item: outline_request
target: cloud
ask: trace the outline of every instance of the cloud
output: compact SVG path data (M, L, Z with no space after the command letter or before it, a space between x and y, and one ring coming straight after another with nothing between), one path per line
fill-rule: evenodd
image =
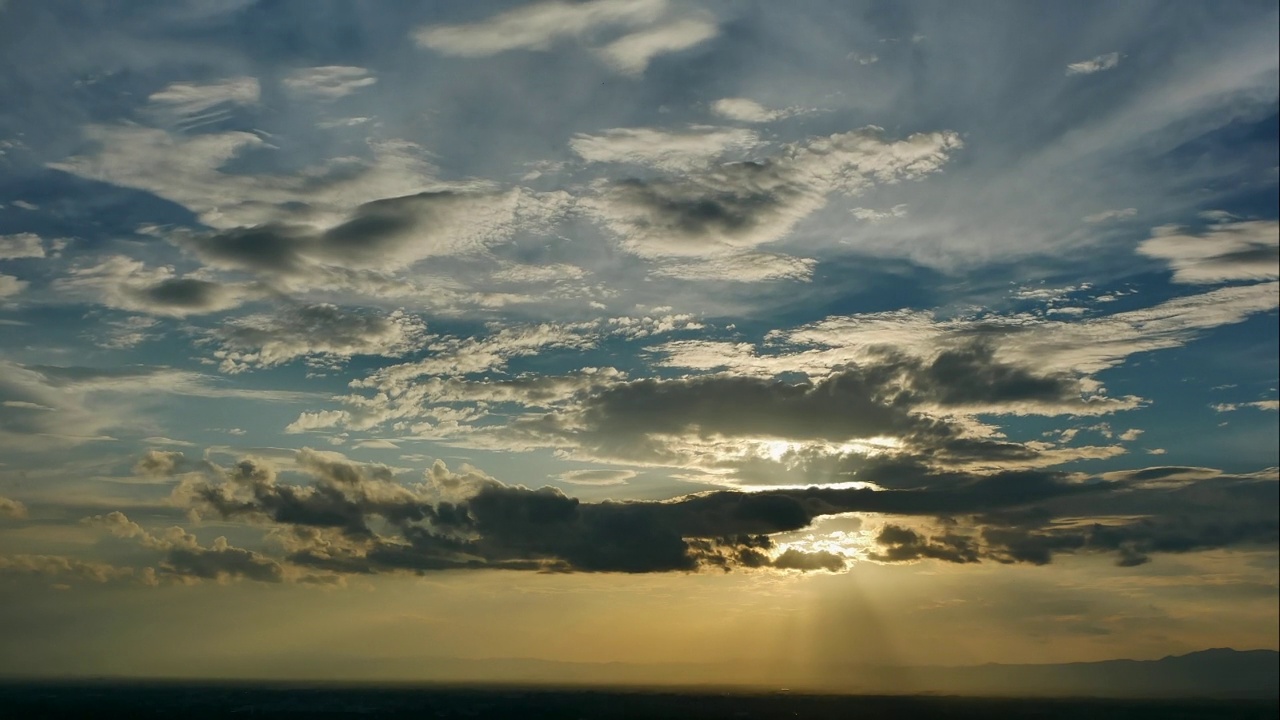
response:
M230 546L225 537L216 537L209 548L197 546L192 538L188 544L176 545L169 549L160 565L161 572L168 575L221 581L225 579L243 578L260 582L277 583L283 581L283 571L280 564L252 551Z
M625 484L636 475L636 471L608 469L593 469L591 470L579 470L567 471L559 475L559 479L567 483L578 485L599 486L618 485Z
M771 334L769 339L785 341L795 347L791 354L761 356L748 346L728 352L718 346L670 345L660 349L669 351L668 366L700 368L728 367L739 372L774 373L791 370L820 376L843 363L864 358L883 347L925 358L956 342L967 342L977 337L993 344L997 360L1040 369L1044 372L1071 372L1088 375L1120 364L1135 353L1180 347L1211 328L1242 322L1250 316L1275 309L1280 301L1280 284L1272 282L1216 290L1167 300L1153 306L1080 320L1055 320L1024 313L938 320L930 313L905 310L829 317L821 321Z
M148 429L154 434L160 429L148 425L154 421L140 417L139 410L159 397L178 396L255 400L278 403L296 402L316 397L305 393L222 386L209 376L165 367L127 365L108 368L76 366L24 365L0 360L0 401L5 409L0 414L0 444L9 452L37 452L95 441L112 440L109 431L123 429L133 433Z
M876 538L877 543L883 548L880 552L870 553L870 559L886 562L900 562L924 559L932 559L961 564L979 562L979 556L968 537L949 534L933 537L926 537L910 529L890 524L884 526Z
M1095 224L1127 219L1135 216L1137 212L1136 208L1125 208L1108 210L1086 216L1082 219L1088 223Z
M698 19L683 19L664 25L631 33L610 43L599 50L602 57L611 65L624 74L641 75L653 59L660 55L676 52L690 48L718 35L718 27L710 21Z
M653 265L651 271L654 275L682 280L703 280L751 283L773 280L808 280L817 264L816 260L774 253L756 252L726 252L706 258L669 260L660 260Z
M246 459L224 474L225 479L184 482L177 495L228 518L244 517L280 526L289 563L340 573L496 568L629 573L683 571L712 568L840 569L844 558L783 553L773 560L767 553L775 547L767 535L803 529L816 517L861 510L918 514L1005 507L1092 490L1089 486L1065 483L1056 475L1022 473L985 478L969 476L945 490L892 491L817 489L749 493L723 491L659 502L648 501L584 503L548 486L537 490L505 484L471 471L459 488L453 475L438 461L428 473L429 485L399 485L386 467L355 464L338 454L299 450L297 465L315 479L315 486L284 485L268 467ZM395 533L385 536L374 530L373 517L381 518ZM441 490L450 492L452 499L439 499Z
M1246 408L1251 408L1264 411L1273 411L1280 410L1280 401L1276 400L1263 400L1259 401L1236 403L1226 403L1216 404L1212 406L1215 411L1220 412L1227 412L1234 411Z
M99 583L105 583L131 577L135 574L132 568L114 566L106 563L82 560L66 556L20 554L5 556L0 554L0 575L9 576L45 576L77 578Z
M444 54L465 57L482 57L512 50L546 50L559 40L581 36L602 27L614 25L631 26L647 24L659 18L667 9L667 0L595 0L588 2L543 2L501 13L483 21L462 25L435 25L419 28L413 35L418 44Z
M391 420L417 419L415 433L433 429L429 419L446 429L456 429L460 423L483 416L483 412L473 407L457 410L438 404L444 402L490 403L526 400L534 404L576 393L584 385L589 386L618 376L617 371L586 369L575 379L549 377L525 379L506 382L478 383L440 380L438 376L458 377L504 369L512 358L535 355L550 348L586 348L595 344L595 339L582 333L579 328L548 324L505 328L486 338L443 337L433 340L429 347L431 355L419 360L385 367L351 384L354 389L374 389L376 393L372 399L357 395L344 397L348 409L304 413L285 430L292 433L339 426L355 429L369 429Z
M751 99L738 97L739 98L723 98L716 101L712 104L712 111L716 114L735 121L754 123L771 122L797 113L795 109L778 110L768 108Z
M538 196L518 190L499 192L475 192L444 190L378 200L361 205L341 222L321 231L305 225L275 223L239 228L212 234L189 234L176 238L179 243L192 249L206 262L217 267L277 275L309 275L326 266L349 269L398 269L427 258L482 253L491 245L510 236L518 228L530 226L548 218L555 211L556 197Z
M27 507L20 501L0 496L0 516L12 518L24 518L27 514Z
M859 130L787 145L768 159L709 166L674 177L620 180L598 185L598 195L579 203L617 236L624 250L649 259L668 258L692 262L732 258L784 237L804 218L823 206L829 193L857 194L878 182L887 184L918 179L938 171L961 142L953 132L918 134L899 141L886 141L878 127Z
M1066 75L1074 75L1091 74L1112 69L1118 66L1121 56L1117 51L1096 56L1091 59L1067 64Z
M20 279L14 276L4 274L0 274L0 299L14 296L19 294L29 286L29 282Z
M561 263L545 265L513 264L492 273L489 277L494 281L504 283L517 283L524 284L558 282L570 282L584 278L588 274L582 267Z
M163 553L156 572L159 579L170 579L185 582L196 580L224 581L243 578L260 582L276 583L284 581L285 574L281 564L256 552L231 546L225 537L216 537L208 548L201 546L195 536L177 526L169 527L156 534L150 533L118 510L107 514L85 518L82 522L86 525L103 528L116 537L133 540L145 548Z
M259 134L239 131L178 135L159 129L123 124L119 125L91 125L84 128L83 135L99 147L92 154L72 156L48 166L82 177L146 191L190 209L206 227L225 229L288 221L305 222L313 227L339 223L357 206L378 199L403 195L440 185L433 177L434 170L417 146L403 141L369 142L370 158L344 156L288 174L249 174L228 170L227 165L247 151L270 149Z
M546 51L562 40L575 39L595 47L595 52L608 64L620 72L631 75L642 74L654 57L693 47L717 35L719 29L714 22L701 17L665 18L670 7L666 0L592 0L578 3L543 2L504 12L477 23L454 25L433 25L419 28L413 35L418 45L446 55L462 57L483 57L514 50ZM600 34L610 28L632 30L599 46Z
M1239 280L1265 280L1280 277L1280 221L1262 221L1225 222L1209 226L1203 233L1190 234L1178 226L1163 226L1154 229L1151 237L1140 244L1136 250L1141 254L1168 262L1174 272L1173 282L1187 284L1211 284Z
M366 68L351 66L320 66L298 69L291 72L282 80L282 84L291 95L332 101L348 95L360 89L377 83L377 78Z
M327 304L290 307L270 314L244 316L227 322L210 331L209 335L220 347L214 354L224 372L235 373L254 368L272 367L303 357L325 362L339 361L358 355L400 356L418 347L425 340L425 324L418 318L399 310L383 315L347 310Z
M176 125L185 131L226 119L232 115L229 106L258 104L260 97L260 87L257 79L252 77L231 77L208 83L175 82L149 96L143 112L168 125Z
M19 233L8 235L0 235L0 260L27 258L43 258L46 254L40 237L32 233Z
M589 162L634 164L671 172L685 171L707 166L710 162L731 152L740 153L759 145L759 137L748 130L696 126L685 132L670 132L646 128L618 128L607 130L599 135L578 134L570 142L570 146L576 154Z
M1023 510L993 511L965 519L951 518L950 529L934 534L887 524L876 541L882 549L869 557L886 563L928 558L963 564L990 559L1002 563L1050 564L1057 554L1111 554L1122 568L1144 564L1156 553L1186 553L1219 548L1272 548L1280 535L1280 517L1272 500L1280 501L1274 468L1257 474L1233 475L1202 468L1150 468L1109 476L1115 491L1094 497L1064 495Z
M514 417L505 428L472 429L453 435L458 443L483 443L485 438L514 447L555 447L572 459L687 468L711 474L724 484L832 483L855 479L872 483L902 481L874 473L873 458L891 458L913 462L908 477L928 477L929 467L984 470L1044 467L1085 458L1105 458L1126 452L1121 446L1058 448L1048 445L1006 441L993 428L974 419L979 414L1095 415L1135 408L1137 398L1110 398L1098 394L1071 373L1047 373L998 361L989 347L969 343L926 360L889 353L856 365L848 364L817 380L807 381L725 373L670 379L614 380L562 400L554 414Z
M224 311L238 306L257 294L245 286L220 283L199 277L179 276L172 267L147 267L143 262L114 254L92 265L74 268L64 277L55 280L53 287L73 297L87 292L99 302L113 308L164 316L178 317Z
M807 552L792 548L788 548L776 557L771 564L774 568L784 570L798 570L806 572L821 570L829 572L839 572L845 570L848 562L844 556L826 551L817 551Z
M886 210L877 210L869 208L857 207L852 209L851 213L854 217L865 222L876 223L907 216L907 204L897 204Z

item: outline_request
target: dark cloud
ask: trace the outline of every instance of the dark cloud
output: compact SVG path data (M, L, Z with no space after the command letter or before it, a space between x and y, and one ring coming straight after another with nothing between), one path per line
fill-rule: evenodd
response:
M982 342L973 342L961 347L943 351L929 365L911 364L911 388L924 398L946 406L987 405L1028 401L1050 403L1065 403L1080 399L1081 389L1079 380L1065 373L1039 374L1031 369L1000 362L995 358L993 346Z
M931 360L885 352L856 365L848 365L815 382L724 374L673 379L648 379L616 382L574 399L577 407L556 418L530 418L515 423L516 429L533 434L568 436L590 456L640 462L680 463L680 438L714 442L769 439L834 445L885 436L901 442L892 452L893 461L945 466L1014 464L1028 466L1039 465L1047 447L972 434L966 416L981 412L1054 414L1093 411L1077 377L1063 373L1047 373L999 360L988 344L978 339L950 349ZM850 453L843 468L831 466L830 450L817 453L797 449L789 466L805 478L854 473L867 459L864 453ZM758 463L754 472L777 476L777 463ZM751 457L730 462L748 475L753 472Z
M183 452L157 450L153 449L147 451L135 464L133 469L136 474L143 477L170 477L180 474L196 471L208 471L215 467L205 460L194 460L186 457Z
M174 278L161 281L153 285L140 288L134 291L147 305L190 311L219 309L225 306L231 294L226 287L219 283L189 278Z
M371 201L356 208L345 221L320 232L309 226L274 222L204 235L181 236L178 240L213 265L271 275L305 274L318 265L352 268L378 268L402 266L423 258L476 251L510 232L518 193L496 193L443 190Z
M267 367L281 364L300 357L342 359L357 355L398 356L417 346L424 336L425 326L419 319L400 311L384 314L342 309L330 304L313 304L282 309L269 315L243 317L223 324L208 333L222 346L215 353L224 371L237 372L253 367Z
M757 378L725 375L674 380L649 379L620 383L587 399L581 423L599 435L628 437L640 434L697 434L702 436L779 437L798 439L846 439L904 432L925 421L911 418L908 405L898 403L893 381L899 370L894 366L850 368L816 384L786 382Z
M992 508L1013 507L1078 493L1105 491L1106 483L1073 483L1056 473L1020 472L986 476L951 474L941 489L889 490L815 488L756 492L719 491L662 502L641 501L585 503L551 487L536 489L505 485L479 474L453 475L439 462L428 474L430 485L406 486L397 482L390 468L355 464L335 454L306 450L298 452L298 466L315 480L308 487L280 483L272 470L248 459L224 471L222 479L188 481L178 494L227 518L246 517L286 528L291 562L338 573L485 567L631 573L697 570L701 567L775 567L785 569L832 569L843 558L790 553L770 559L771 535L806 528L818 517L858 511L906 515L935 515L973 513ZM441 500L440 492L449 492L455 499Z
M1273 548L1280 539L1280 488L1272 477L1224 476L1203 478L1204 468L1151 468L1128 473L1131 482L1112 481L1112 489L1094 496L1064 494L1052 499L1007 504L1006 508L969 516L955 522L969 530L927 537L922 532L894 525L886 526L876 540L882 549L872 558L887 562L932 558L952 562L973 562L984 559L1005 563L1049 564L1058 554L1091 553L1114 555L1121 567L1147 563L1153 553L1182 553L1221 548ZM1202 479L1171 486L1149 484L1149 480L1187 476L1186 470L1198 470ZM1114 514L1092 522L1081 518Z
M176 546L169 549L160 565L162 574L213 580L228 578L242 578L262 582L282 582L284 575L283 568L278 562L249 550L229 546L224 537L218 537L209 548L194 546Z
M226 483L213 483L202 480L188 485L181 489L225 517L260 517L282 524L336 529L354 537L369 537L373 534L365 520L370 516L380 516L391 522L423 521L434 513L434 507L408 490L393 483L390 470L381 466L361 466L331 459L320 453L304 450L298 454L298 463L318 480L314 486L297 486L277 483L274 471L258 461L243 459L226 473Z
M830 194L837 192L856 194L876 182L891 183L903 179L917 179L939 170L961 143L954 133L945 132L914 135L899 141L887 141L879 128L870 127L783 146L773 157L729 163L713 162L716 152L703 156L704 163L680 168L680 175L623 179L601 185L599 195L583 205L619 236L623 248L640 256L654 258L680 258L685 262L743 253L786 236L797 223L823 206ZM647 151L637 145L615 159L642 160L646 154L660 168L669 149L655 146ZM712 274L725 279L736 279L732 265Z
M1280 494L1271 475L1218 476L1178 485L1146 484L1142 478L1167 476L1171 468L1149 468L1123 480L1087 479L1039 469L984 474L928 470L924 465L891 461L867 468L881 489L816 487L751 492L722 490L661 501L582 501L550 486L537 489L506 485L469 467L455 474L437 460L421 484L403 484L389 467L355 463L335 453L302 449L296 456L297 467L313 479L311 485L282 484L272 468L250 458L218 471L188 476L174 495L227 518L242 517L272 526L291 564L338 574L487 568L640 573L745 568L837 571L847 563L841 555L774 546L775 535L807 529L820 517L864 512L897 518L881 528L869 557L880 562L935 560L960 564L982 562L1048 564L1061 553L1113 554L1123 566L1144 563L1154 553L1180 553L1212 548L1274 546L1280 536ZM203 558L193 540L163 546L193 551L170 563L196 574ZM240 574L274 572L235 553L206 560L249 563ZM151 453L143 461L159 470L181 466L170 454ZM125 521L116 534L146 535Z
M773 568L807 571L824 570L831 572L838 572L846 568L846 559L840 555L824 551L805 552L793 548L789 548L772 561Z
M869 555L873 559L886 562L898 562L925 559L933 559L956 563L973 563L979 561L979 553L970 539L959 535L947 534L931 537L927 537L910 529L894 525L886 525L877 536L877 543L883 548L880 552Z

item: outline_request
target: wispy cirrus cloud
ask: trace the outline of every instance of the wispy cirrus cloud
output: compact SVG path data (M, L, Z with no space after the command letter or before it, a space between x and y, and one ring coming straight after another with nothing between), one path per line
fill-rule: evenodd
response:
M593 0L579 3L543 2L504 12L487 19L469 24L424 26L413 33L418 45L443 54L464 57L482 57L515 50L546 51L560 41L574 39L594 45L596 53L608 64L623 74L641 75L654 57L687 49L717 36L718 26L705 17L670 17L673 7L665 0ZM611 29L624 31L622 35L600 45L599 34Z
M314 98L331 101L344 97L361 89L377 83L377 78L368 69L355 66L318 66L294 70L283 78L282 83L288 92L296 96Z
M1121 55L1117 52L1109 52L1089 59L1068 64L1066 70L1066 75L1086 75L1113 69L1119 65Z

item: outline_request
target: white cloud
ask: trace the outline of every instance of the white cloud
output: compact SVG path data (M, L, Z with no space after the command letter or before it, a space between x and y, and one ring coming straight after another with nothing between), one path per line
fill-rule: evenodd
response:
M326 100L335 100L355 92L361 88L370 86L377 83L377 78L366 68L351 66L319 66L294 70L281 81L290 94L301 97L308 97Z
M907 204L897 204L886 210L879 210L861 207L856 207L851 210L851 214L856 218L865 222L876 223L888 220L907 217Z
M462 25L436 25L420 28L413 34L418 44L444 54L465 57L482 57L512 50L546 50L558 40L581 36L600 28L613 25L631 26L650 23L658 19L667 9L667 0L594 0L590 2L575 3L554 1L538 3L501 13L483 21Z
M45 251L39 236L32 233L20 233L8 235L0 235L0 259L41 258L45 257Z
M796 113L795 109L779 110L767 108L754 100L738 97L740 98L723 98L716 101L712 106L712 112L735 121L756 123L767 122L783 118Z
M221 347L214 354L224 372L234 373L257 367L272 367L302 357L338 360L360 355L399 356L417 347L425 339L425 326L420 319L400 310L384 315L355 312L325 304L298 307L272 313L236 318L209 332Z
M1200 234L1191 234L1176 226L1164 226L1153 229L1152 237L1138 245L1138 253L1167 261L1174 271L1173 282L1188 284L1209 284L1237 280L1262 280L1280 277L1280 221L1257 221L1229 222L1211 226Z
M1118 437L1121 441L1131 442L1136 440L1145 432L1141 429L1131 428L1119 434Z
M260 88L258 80L252 77L232 77L208 83L179 82L171 84L148 97L148 105L143 111L156 117L167 124L175 124L187 129L218 121L229 116L227 105L254 105L260 101Z
M1117 51L1096 56L1088 60L1067 64L1066 75L1091 74L1115 68L1120 63L1120 55Z
M595 469L593 470L579 470L567 471L557 476L564 482L577 485L605 486L626 484L629 480L635 477L637 472L629 470L607 469Z
M740 153L759 145L759 137L749 130L709 127L695 127L685 132L670 132L646 128L618 128L606 130L600 135L577 134L570 142L572 150L586 161L637 164L668 171L684 171L706 166L712 161L730 152Z
M699 258L685 258L670 261L658 260L652 267L652 274L660 276L688 280L715 280L737 282L758 282L770 280L808 280L817 262L812 259L773 253L757 252L729 252L718 254L708 254Z
M607 62L625 74L638 75L643 73L654 57L664 54L676 52L690 48L718 35L718 27L710 21L695 19L685 19L651 29L641 30L623 37L601 48L600 52Z
M938 171L961 144L957 134L949 132L918 134L896 141L884 140L880 128L871 127L781 146L771 157L756 161L715 165L669 177L596 184L597 196L583 199L579 204L617 235L624 250L646 258L668 261L657 270L665 274L705 277L717 263L729 270L738 265L756 275L764 268L766 277L807 275L804 260L784 261L790 268L780 268L781 255L756 253L757 246L783 239L801 220L825 205L828 195L839 191L853 196L877 183L886 184L918 179ZM676 266L678 261L690 264L687 269Z
M561 263L555 263L546 265L536 265L518 264L510 265L492 273L489 277L494 281L506 283L542 283L579 280L586 276L587 272L578 266Z
M0 298L5 298L14 296L20 293L29 286L29 283L14 276L4 274L0 274Z
M237 306L257 293L242 285L220 283L196 276L180 276L169 266L148 268L143 262L114 254L92 265L71 269L67 275L54 281L55 288L74 297L88 295L102 304L119 309L174 317L223 311Z
M146 191L186 207L212 228L227 228L285 221L322 226L339 222L356 206L377 199L405 195L440 185L419 146L403 141L371 142L372 160L344 156L290 175L250 175L223 171L225 165L248 149L268 149L264 140L256 134L244 132L206 133L188 137L134 125L89 125L83 130L86 138L97 142L100 148L93 154L71 157L48 166L82 177Z
M904 310L833 317L793 329L776 331L765 338L771 351L762 354L754 344L703 340L675 340L650 348L659 356L658 365L701 371L728 371L738 375L769 377L793 371L820 379L851 363L875 362L884 350L929 359L958 344L971 340L978 329L993 346L995 359L1046 373L1067 373L1084 378L1120 364L1134 354L1183 346L1208 329L1241 322L1254 314L1275 309L1280 303L1280 283L1233 287L1171 300L1152 307L1075 321L1056 320L1029 313L938 319L930 312ZM1095 405L1077 405L1071 412L1079 414L1105 413L1136 406L1138 398L1098 398ZM1090 379L1091 393L1100 392L1101 386Z
M1235 411L1246 408L1250 408L1263 411L1275 411L1280 410L1280 401L1274 400L1264 400L1259 401L1236 403L1228 403L1216 404L1211 407L1218 412L1228 412Z

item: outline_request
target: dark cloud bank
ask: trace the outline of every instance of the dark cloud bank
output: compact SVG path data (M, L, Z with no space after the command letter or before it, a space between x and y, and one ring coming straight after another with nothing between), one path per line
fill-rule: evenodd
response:
M772 535L807 528L819 517L856 512L896 516L878 535L869 557L882 563L924 560L1047 564L1060 553L1108 553L1124 566L1146 562L1150 553L1177 553L1211 548L1273 546L1277 541L1277 485L1273 477L1223 475L1197 483L1152 486L1099 478L1084 480L1058 472L1022 471L980 475L953 473L919 478L906 489L804 488L748 492L724 490L663 501L583 502L549 486L537 490L504 484L470 468L456 474L437 461L422 484L402 485L387 467L352 463L339 455L303 449L298 454L298 466L315 481L308 484L285 484L268 465L247 458L229 469L204 468L187 475L174 495L204 511L269 526L269 535L284 549L284 563L315 572L341 574L493 568L567 572L658 572L750 568L839 571L847 565L842 555L789 548L779 554ZM281 572L265 566L260 556L231 557L231 548L219 546L219 556L168 558L200 577L201 561L248 562L232 574L258 579L279 579ZM1113 507L1119 519L1077 522L1070 517L1097 517ZM173 468L195 466L174 458Z

